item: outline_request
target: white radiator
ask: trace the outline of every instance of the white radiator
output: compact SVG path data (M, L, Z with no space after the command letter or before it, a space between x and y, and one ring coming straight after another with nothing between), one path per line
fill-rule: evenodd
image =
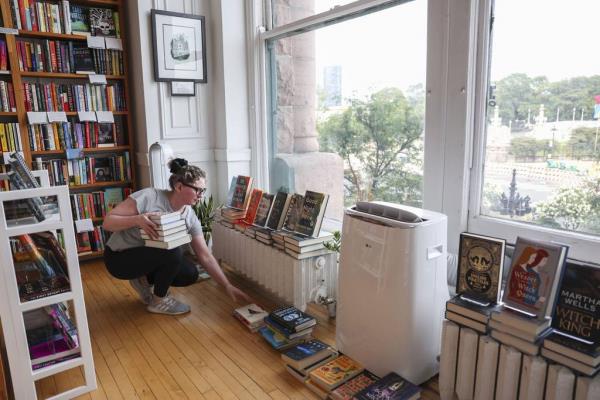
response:
M338 270L336 253L299 260L271 246L266 245L235 230L224 226L217 222L213 226L213 240L212 251L217 260L222 261L244 276L257 283L283 301L304 311L308 302L315 301L318 296L337 298L337 280Z

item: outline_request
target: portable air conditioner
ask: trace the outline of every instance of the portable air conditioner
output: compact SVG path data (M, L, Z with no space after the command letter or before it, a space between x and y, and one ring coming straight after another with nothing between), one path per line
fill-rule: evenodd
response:
M447 217L443 214L401 205L381 202L363 202L345 210L339 268L337 321L336 326L336 344L340 351L363 364L366 368L381 376L393 371L417 385L437 374L439 366L437 358L440 352L441 329L444 316L445 304L449 297L446 278Z

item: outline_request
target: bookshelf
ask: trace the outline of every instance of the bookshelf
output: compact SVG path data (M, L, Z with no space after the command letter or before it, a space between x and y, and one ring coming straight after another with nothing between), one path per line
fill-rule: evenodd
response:
M41 176L42 188L8 191L0 193L0 256L2 261L0 271L0 313L14 395L18 399L37 399L35 381L58 374L73 368L82 368L86 384L71 388L53 397L55 399L73 398L96 389L96 380L89 333L73 225L70 209L69 191L66 186L49 187L47 177L43 178L45 171L37 171L33 174ZM64 240L64 259L68 276L68 287L64 290L27 299L16 283L18 282L17 274L11 241L23 235L31 236L46 231L54 232L60 231ZM69 357L54 359L35 368L36 362L31 360L34 344L30 343L31 321L28 316L32 313L46 312L65 303L69 304L67 316L76 329L77 344L73 347ZM40 222L22 222L16 225L7 220L5 209L6 202L19 201L29 198L46 196L55 198L58 206L57 213L46 215L47 219Z
M36 169L40 160L45 164L54 160L64 160L68 163L66 151L60 145L58 149L37 148L43 134L39 133L30 134L27 130L29 126L26 101L28 93L22 84L48 84L83 85L90 84L88 75L75 72L73 64L70 72L47 72L47 66L44 71L32 70L26 64L22 71L19 61L28 60L24 55L23 47L19 48L19 43L42 43L42 46L50 41L57 43L56 58L60 59L63 54L58 51L58 43L65 46L87 46L87 35L46 32L22 29L18 29L18 34L0 34L0 38L6 42L9 71L0 71L0 79L13 83L15 111L0 111L0 123L12 122L18 123L24 158L32 169ZM105 74L108 86L114 85L115 97L125 107L114 107L112 113L119 128L114 137L121 136L112 147L86 147L82 149L83 155L94 159L116 157L128 155L128 162L124 162L125 170L130 169L125 179L93 182L77 185L67 182L71 193L99 191L115 187L133 189L136 185L135 163L133 158L135 134L133 124L133 118L130 114L131 107L126 43L127 25L123 19L126 13L125 0L70 0L69 4L72 12L74 6L110 9L118 13L118 25L122 47L122 51L119 57L113 58L109 56L101 57L91 50L95 71L101 63L104 68L112 68L116 65L124 74ZM0 10L4 28L16 28L11 9L13 0L0 0ZM80 123L77 111L65 111L67 118L72 127L73 137L76 123ZM84 260L102 256L103 252L93 248L91 252L87 251L79 259ZM61 6L62 2L57 0L38 1ZM95 227L101 225L103 218L92 218ZM31 137L36 138L36 143L29 142ZM90 168L89 173L94 174L94 169ZM48 59L52 59L52 54L48 53ZM128 194L124 191L123 198Z

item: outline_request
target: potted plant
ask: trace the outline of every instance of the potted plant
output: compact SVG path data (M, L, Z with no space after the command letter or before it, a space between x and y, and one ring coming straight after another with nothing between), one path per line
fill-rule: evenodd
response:
M193 208L196 215L201 223L204 237L207 244L210 247L212 235L212 225L215 219L216 214L221 207L221 205L216 205L212 195L211 194L208 198L204 198L196 204Z

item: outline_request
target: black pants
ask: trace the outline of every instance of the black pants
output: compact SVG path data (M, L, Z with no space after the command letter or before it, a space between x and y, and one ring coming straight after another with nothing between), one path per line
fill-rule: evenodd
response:
M183 251L182 247L169 250L147 247L138 247L117 252L112 250L107 246L104 253L104 259L107 269L111 275L118 279L127 280L138 278L145 275L150 283L154 285L154 295L161 297L165 296L170 286L188 286L196 282L198 278L198 270L192 262L183 256Z

